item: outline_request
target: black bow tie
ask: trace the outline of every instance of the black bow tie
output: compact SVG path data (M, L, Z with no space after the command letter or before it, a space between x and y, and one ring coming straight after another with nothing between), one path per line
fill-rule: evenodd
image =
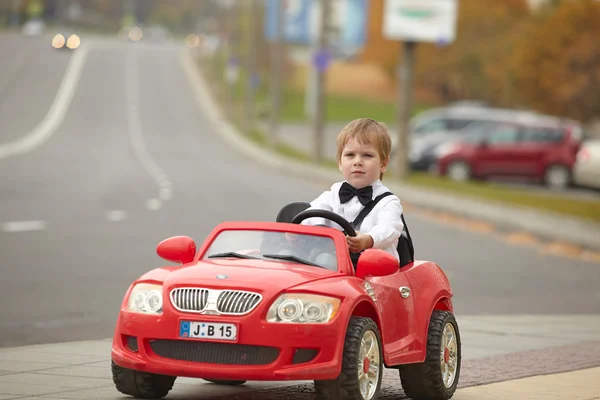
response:
M340 188L339 195L341 203L346 203L356 195L363 206L370 202L372 199L373 190L371 185L360 189L355 188L346 182L344 182Z

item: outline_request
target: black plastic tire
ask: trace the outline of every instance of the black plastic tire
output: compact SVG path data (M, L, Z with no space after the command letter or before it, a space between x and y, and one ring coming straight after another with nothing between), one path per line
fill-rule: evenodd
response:
M143 399L159 399L165 397L173 387L176 377L142 372L133 370L119 366L112 361L111 366L113 377L113 381L118 391L124 394Z
M206 381L214 383L220 385L241 385L247 382L244 380L219 380L203 379Z
M420 400L445 400L449 399L453 396L459 381L461 361L461 346L459 329L455 318L450 312L446 311L434 310L430 320L428 332L426 361L422 363L404 365L399 368L399 372L401 383L406 395L411 399ZM448 389L443 382L442 371L440 363L440 354L442 342L442 335L446 324L452 324L456 333L457 357L456 375L454 381Z
M369 318L359 317L351 317L347 329L342 360L342 367L341 372L337 379L333 380L323 380L314 382L317 400L363 400L360 390L357 373L358 363L358 359L361 341L365 333L370 330L374 333L377 340L379 349L380 369L376 390L373 399L378 398L381 387L384 365L382 351L381 337L377 326L373 320Z

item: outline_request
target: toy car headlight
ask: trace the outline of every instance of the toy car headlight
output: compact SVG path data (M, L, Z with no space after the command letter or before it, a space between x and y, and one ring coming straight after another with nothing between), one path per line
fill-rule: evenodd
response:
M291 323L308 323L313 324L330 322L335 316L339 308L341 301L336 298L325 296L306 294L283 294L273 303L268 312L266 318L268 322Z
M163 303L162 292L162 286L154 284L138 284L133 289L130 294L128 301L128 311L147 314L162 314L162 307Z

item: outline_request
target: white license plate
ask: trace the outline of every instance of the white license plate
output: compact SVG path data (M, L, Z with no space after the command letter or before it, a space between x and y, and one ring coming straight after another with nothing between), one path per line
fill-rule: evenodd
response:
M185 338L215 339L224 340L229 340L233 341L237 340L237 328L236 324L191 321L180 321L180 337Z

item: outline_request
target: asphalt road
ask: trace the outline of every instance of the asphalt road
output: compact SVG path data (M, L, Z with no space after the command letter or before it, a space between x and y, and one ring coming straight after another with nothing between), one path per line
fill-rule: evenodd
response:
M87 52L80 56L81 75L62 120L43 143L20 155L0 159L0 304L0 347L111 337L122 296L131 281L144 272L164 264L155 253L156 243L172 235L190 235L200 242L217 223L226 220L273 220L281 206L295 200L309 201L326 188L325 184L288 177L260 166L236 153L214 132L195 100L179 61L179 48L164 46L139 46L112 41L88 42ZM407 216L419 258L436 260L447 271L454 288L456 314L557 314L600 313L599 265L540 253L533 249L512 246L488 236L432 222L416 213ZM7 144L30 133L44 119L75 53L49 50L51 45L15 36L0 38L0 155ZM35 61L16 65L14 59L35 53Z

